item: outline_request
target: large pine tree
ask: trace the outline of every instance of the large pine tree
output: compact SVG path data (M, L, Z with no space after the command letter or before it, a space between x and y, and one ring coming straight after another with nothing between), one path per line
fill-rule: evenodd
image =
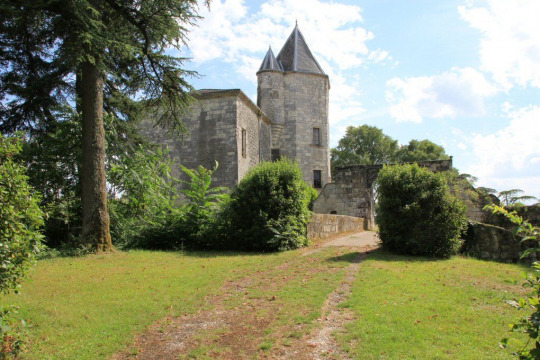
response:
M180 117L189 101L189 93L192 89L185 79L194 73L181 69L185 58L173 56L170 49L185 46L187 26L197 19L197 0L3 0L0 5L0 129L6 134L20 129L29 133L52 131L65 107L75 107L82 121L82 165L81 174L83 217L82 239L100 252L113 249L110 238L105 171L105 142L103 120L104 111L126 121L134 121L144 108L160 107L159 116L154 116L157 123L184 132Z

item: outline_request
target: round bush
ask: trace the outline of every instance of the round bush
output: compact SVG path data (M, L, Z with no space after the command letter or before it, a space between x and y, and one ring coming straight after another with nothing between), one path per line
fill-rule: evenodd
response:
M379 196L377 208L377 222L383 247L395 253L415 255L421 255L445 258L457 253L462 243L460 234L466 224L465 209L462 203L450 193L444 174L432 172L414 165L385 166L378 175L379 190Z
M308 199L308 189L302 178L301 170L297 164L285 159L279 161L262 163L250 171L233 191L224 216L228 219L229 232L227 241L229 249L253 251L282 251L307 245L308 241L306 234L307 224L309 220Z

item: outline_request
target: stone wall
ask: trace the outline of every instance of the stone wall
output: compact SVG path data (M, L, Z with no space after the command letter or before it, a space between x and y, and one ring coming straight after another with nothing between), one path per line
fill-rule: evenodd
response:
M313 239L323 239L335 236L343 233L352 232L356 232L364 230L364 220L360 218L340 215L318 214L314 214L311 221L308 225L308 238Z
M272 120L272 148L278 150L280 156L292 159L298 162L302 171L304 181L313 186L313 170L320 170L322 186L330 181L330 160L328 115L329 93L330 86L328 76L319 74L313 74L298 72L286 72L265 70L258 72L258 98L257 102L261 109ZM320 135L320 144L313 144L313 128L318 128Z
M333 175L333 182L326 185L314 203L313 212L321 214L326 214L333 213L341 215L360 217L366 219L369 229L374 228L374 192L373 185L383 165L352 165L336 168ZM419 166L427 168L435 172L447 171L452 168L452 159L447 160L427 161L417 163Z
M284 74L286 133L282 143L283 154L296 160L302 170L304 180L307 184L314 185L313 170L321 170L322 187L330 181L330 164L328 118L329 90L329 81L327 75L310 74L294 72ZM313 128L318 128L320 135L320 145L313 143ZM290 135L291 139L285 137Z
M265 145L270 144L270 123L263 121L261 116L250 107L248 102L241 98L237 98L237 122L236 126L237 146L236 153L238 157L238 167L237 182L243 178L251 168L255 167L260 162L268 158L269 147L266 151L260 149ZM245 130L246 137L246 150L244 155L242 151L242 130Z
M213 90L211 91L202 91L197 97L199 101L194 103L190 108L189 114L183 120L190 133L181 137L173 137L165 130L159 127L154 127L150 119L142 121L139 127L142 133L152 142L166 146L170 149L170 156L177 161L188 168L196 168L201 165L207 168L214 168L216 160L220 165L212 180L214 186L234 187L250 168L258 164L261 158L266 160L270 157L268 148L260 152L259 145L267 145L271 142L270 137L270 121L246 95L241 90ZM246 130L247 140L246 158L242 154L242 129ZM190 179L177 168L173 168L173 174L186 182Z
M514 262L519 260L523 251L534 244L521 244L519 239L513 235L513 231L517 225L512 223L504 216L500 214L493 214L489 212L484 212L483 218L486 223L470 222L468 230L464 237L465 241L462 251L466 254L482 259L486 259L509 262ZM536 225L540 225L540 205L518 207L515 209L524 219Z
M479 223L470 223L462 250L462 253L481 259L508 262L518 262L522 253L526 248L521 245L519 240L514 237L512 231L504 228L492 225Z

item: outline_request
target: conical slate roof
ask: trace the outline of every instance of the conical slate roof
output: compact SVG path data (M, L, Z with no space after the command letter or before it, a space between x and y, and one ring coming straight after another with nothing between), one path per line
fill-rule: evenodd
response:
M310 51L304 38L297 25L296 26L283 47L277 57L277 62L281 67L283 71L307 72L308 73L324 74L324 72Z
M283 70L277 61L271 48L272 47L270 47L259 69L259 71L268 70L272 70L283 71Z

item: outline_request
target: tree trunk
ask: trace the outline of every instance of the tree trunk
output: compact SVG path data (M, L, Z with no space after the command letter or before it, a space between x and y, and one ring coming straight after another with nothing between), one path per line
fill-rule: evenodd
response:
M92 246L97 252L110 251L114 250L111 240L109 226L109 218L107 206L106 172L105 167L105 153L106 145L103 118L103 79L98 67L86 61L82 66L81 92L82 122L82 164L81 175L82 197L82 239L84 243Z

